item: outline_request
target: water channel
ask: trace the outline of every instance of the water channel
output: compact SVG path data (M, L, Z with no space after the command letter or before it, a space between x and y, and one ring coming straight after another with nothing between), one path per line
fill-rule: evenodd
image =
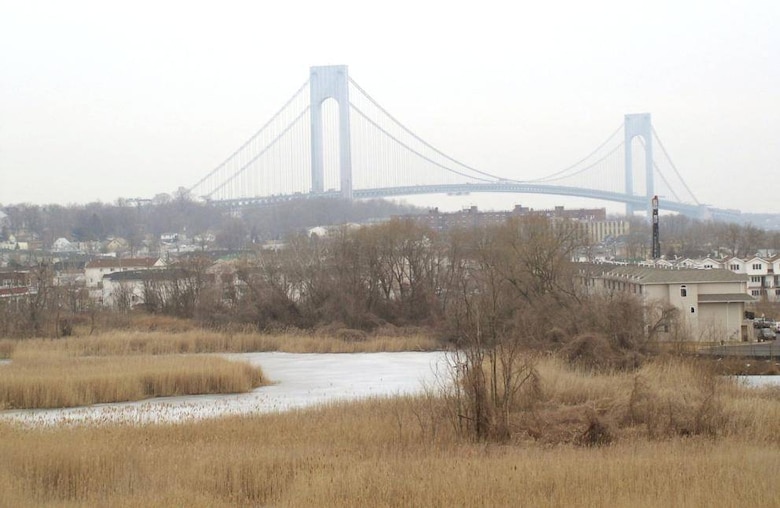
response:
M268 352L223 355L231 360L247 362L261 367L264 373L274 384L240 394L164 397L134 402L102 404L76 408L0 411L0 418L28 426L127 423L140 424L184 421L228 415L244 415L283 411L338 401L419 393L427 387L437 386L447 380L447 363L445 353L437 352L365 353L341 354L303 354ZM742 376L739 380L748 386L780 386L780 376Z
M301 408L337 401L418 393L444 379L446 368L446 354L438 352L363 353L343 354L302 354L267 352L223 355L231 360L247 362L262 368L264 375L274 383L242 394L164 397L134 402L99 404L86 407L34 410L12 410L0 412L0 418L31 426L87 424L180 422L195 419L232 415L256 414Z

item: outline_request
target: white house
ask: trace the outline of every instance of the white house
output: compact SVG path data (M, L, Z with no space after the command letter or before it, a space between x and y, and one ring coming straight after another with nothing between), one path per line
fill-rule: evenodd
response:
M214 282L214 276L208 273L200 279L193 273L183 268L162 268L122 271L105 275L102 280L102 287L101 292L103 305L108 307L129 308L142 304L161 305L177 294L188 293L199 290L202 284ZM153 301L146 301L147 297L152 297Z
M103 276L117 272L144 270L165 266L164 261L160 258L153 257L135 258L115 258L98 258L88 262L85 266L85 272L86 286L89 288L101 288Z
M78 252L78 247L71 243L71 242L62 236L53 242L52 247L52 251L57 252Z
M780 300L780 258L776 257L768 257L754 256L747 259L732 257L724 259L723 264L725 268L739 274L745 274L747 277L747 283L746 292L756 298L765 298L770 301L776 301Z

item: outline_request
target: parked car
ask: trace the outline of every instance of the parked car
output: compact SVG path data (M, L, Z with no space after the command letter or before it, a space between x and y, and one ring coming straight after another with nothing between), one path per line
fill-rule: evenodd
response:
M773 328L759 328L757 334L757 339L759 342L768 341L774 341L776 338L776 333Z

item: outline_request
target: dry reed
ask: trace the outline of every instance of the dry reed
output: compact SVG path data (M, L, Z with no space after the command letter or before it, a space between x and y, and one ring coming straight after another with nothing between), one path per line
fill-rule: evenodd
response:
M13 340L7 339L0 339L0 359L6 359L10 358L12 353L16 346L17 342Z
M0 356L4 350L12 352L6 356L14 356L21 351L57 350L74 356L155 355L190 353L231 353L277 351L296 353L339 353L417 351L432 351L440 348L440 344L430 337L421 334L395 337L381 336L369 337L361 341L350 341L333 337L291 333L283 334L237 333L217 332L199 329L177 333L154 331L148 332L116 330L97 335L56 339L30 339L18 341L5 341L7 345L0 343Z
M554 447L530 445L503 446L460 442L442 421L432 439L426 422L420 419L429 402L422 397L412 399L376 400L273 415L229 418L177 425L123 426L58 429L24 429L0 424L0 486L9 505L26 506L57 504L129 506L224 506L247 505L301 506L554 506L776 506L775 472L780 465L777 443L768 444L747 433L715 440L701 437L674 438L651 442L639 437L627 437L610 447L591 449L562 444Z
M16 350L11 364L0 367L0 408L47 408L80 406L101 403L139 400L153 397L198 394L231 393L246 392L262 384L263 379L261 370L244 363L233 362L214 356L147 356L71 358L56 350L44 351Z
M111 506L459 506L777 506L775 478L780 461L780 389L750 389L717 377L700 366L677 360L652 362L636 372L597 373L573 370L553 358L538 361L542 392L536 404L517 413L513 439L501 445L464 441L457 435L446 400L432 394L386 400L370 400L277 414L225 418L168 425L109 425L93 427L25 428L0 422L0 490L8 506L72 505ZM589 422L581 416L589 411L604 421L616 438L610 446L588 448L575 444Z

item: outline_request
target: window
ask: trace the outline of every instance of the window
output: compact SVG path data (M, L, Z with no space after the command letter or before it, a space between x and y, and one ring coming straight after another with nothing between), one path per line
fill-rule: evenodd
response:
M754 296L760 296L760 290L751 290L751 295Z
M761 281L761 276L751 276L751 282L758 283L762 282Z
M739 271L739 264L731 264L730 267L731 270L734 271Z
M755 270L760 270L762 269L762 265L759 263L755 263L752 265L752 269Z
M712 269L713 267L713 265L711 264L704 264L704 268L707 269Z
M690 309L691 314L694 314L695 312L695 307L691 306Z
M687 297L687 286L685 285L681 285L680 288L680 296L683 297Z

